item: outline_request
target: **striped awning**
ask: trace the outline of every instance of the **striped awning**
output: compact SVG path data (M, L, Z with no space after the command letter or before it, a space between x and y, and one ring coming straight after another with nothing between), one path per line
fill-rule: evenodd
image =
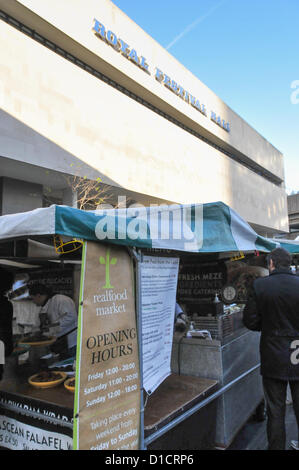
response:
M94 211L84 211L67 206L53 205L47 208L41 208L22 213L5 215L0 217L0 240L7 240L22 237L30 237L55 234L67 237L104 242L141 248L155 248L188 252L207 253L244 251L242 252L254 251L269 252L280 245L293 253L299 253L299 243L286 240L270 239L258 235L243 218L227 205L221 202L214 203L182 205L178 204L168 205L156 205L148 207L136 206L123 209L110 209Z

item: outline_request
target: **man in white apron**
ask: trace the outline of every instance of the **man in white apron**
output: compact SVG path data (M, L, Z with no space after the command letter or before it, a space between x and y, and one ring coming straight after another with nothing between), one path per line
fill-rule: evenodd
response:
M49 334L57 337L57 344L54 343L53 350L57 349L57 352L63 352L71 355L75 352L77 335L77 314L74 301L68 296L61 294L56 294L52 295L48 287L39 283L37 283L30 287L29 292L33 302L37 305L41 307L40 313L41 327L41 331L49 330Z

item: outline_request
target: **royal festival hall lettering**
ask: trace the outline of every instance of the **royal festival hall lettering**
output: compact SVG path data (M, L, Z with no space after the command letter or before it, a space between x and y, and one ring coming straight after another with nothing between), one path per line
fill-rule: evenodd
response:
M149 65L146 59L143 55L138 54L135 48L133 48L122 39L116 35L113 31L107 29L104 24L94 18L94 25L92 29L95 35L112 47L119 53L139 67L141 69L150 75ZM208 114L206 105L188 91L174 79L157 67L156 66L154 76L157 81L162 84L168 89L179 97L185 102L190 105L207 118ZM227 122L219 115L213 111L210 111L210 120L226 131L230 133L230 124Z
M129 60L136 64L142 69L147 72L149 72L148 68L149 68L148 64L146 63L146 59L142 56L138 56L138 55L135 49L130 47L127 43L120 38L116 36L116 34L110 30L106 30L105 26L100 22L96 19L94 19L94 24L93 31L95 32L96 36L100 38L106 42L123 55Z
M223 119L213 111L211 111L210 119L215 123L221 127L228 132L230 132L230 124Z
M207 117L207 113L206 106L202 103L195 97L192 95L174 80L160 70L156 67L155 77L158 82L163 83L165 87L166 87L181 98L186 102L190 104L199 111Z

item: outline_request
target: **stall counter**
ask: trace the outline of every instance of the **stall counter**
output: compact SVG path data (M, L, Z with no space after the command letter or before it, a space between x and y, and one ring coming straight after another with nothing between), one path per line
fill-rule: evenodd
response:
M18 368L18 374L12 375L13 364L8 364L6 369L7 375L1 382L0 399L0 447L15 450L48 449L59 450L72 450L73 414L74 396L61 384L53 388L43 389L34 388L28 382L28 378L32 371L30 367L23 366ZM187 420L183 416L187 413L192 415L192 407L197 405L217 388L217 381L203 378L180 376L172 373L149 398L145 407L144 426L145 437L157 432L161 438L155 439L148 447L153 449L166 448L171 448L175 437L176 447L180 448L182 437L189 442L194 443L186 431L187 421L197 445L202 441L206 442L211 434L210 429L201 421L199 426L198 413ZM175 422L175 428L163 436L163 428L166 426L170 427ZM209 411L209 417L213 430L215 421L211 417L211 411ZM190 427L194 420L194 427ZM196 429L196 434L192 429Z
M28 378L32 372L31 367L19 366L18 373L12 376L13 358L9 358L6 364L3 379L0 383L0 446L7 449L16 450L72 450L72 439L74 394L65 388L63 383L53 388L39 389L32 386L28 383Z
M260 373L259 343L260 333L242 328L223 341L212 339L187 338L181 335L174 335L172 354L172 371L178 374L218 380L220 391L222 387L224 391L217 399L216 435L215 442L215 447L224 448L228 447L237 433L246 422L263 400L263 394L262 379Z

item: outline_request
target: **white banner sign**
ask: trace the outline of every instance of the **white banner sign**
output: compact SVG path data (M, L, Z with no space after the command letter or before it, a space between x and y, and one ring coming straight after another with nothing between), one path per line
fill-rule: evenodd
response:
M73 438L59 433L49 431L26 424L14 419L0 415L0 447L4 447L13 450L72 450Z
M171 356L173 336L174 318L179 262L179 258L174 258L144 256L140 265L141 271L142 322L143 372L143 386L147 393L150 394L171 374Z

